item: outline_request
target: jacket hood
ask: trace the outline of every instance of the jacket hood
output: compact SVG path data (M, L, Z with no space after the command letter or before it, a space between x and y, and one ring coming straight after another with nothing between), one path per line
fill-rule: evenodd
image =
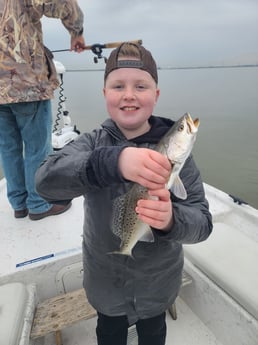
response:
M157 116L151 115L150 119L149 117L149 122L151 126L150 130L142 135L131 139L130 138L129 143L130 141L137 144L141 144L145 143L156 144L159 142L161 137L172 127L175 122L172 120L165 118ZM105 120L103 124L102 123L102 128L106 131L112 136L116 139L123 140L127 141L127 140L116 124L113 120L109 118L109 119Z

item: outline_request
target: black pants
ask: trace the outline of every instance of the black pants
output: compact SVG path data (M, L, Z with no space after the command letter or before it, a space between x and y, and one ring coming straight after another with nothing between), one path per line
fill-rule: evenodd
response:
M128 326L129 328L127 317L125 316L121 316L113 317L107 316L98 312L98 318L96 331L98 343L98 345L127 345ZM136 327L138 335L138 345L165 345L166 333L166 324L165 319L166 315L165 312L161 314L152 318L139 320L136 323Z

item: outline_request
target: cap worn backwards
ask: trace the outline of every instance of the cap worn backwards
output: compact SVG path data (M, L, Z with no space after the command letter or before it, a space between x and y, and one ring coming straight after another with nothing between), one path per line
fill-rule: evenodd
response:
M106 63L105 73L104 76L105 81L110 72L117 69L122 68L137 68L143 70L147 72L152 76L156 83L158 83L158 76L156 63L152 56L150 52L142 46L137 44L128 42L124 42L117 48L112 51ZM129 44L134 46L138 49L139 53L140 59L134 57L130 60L130 54L121 60L119 54L125 44Z

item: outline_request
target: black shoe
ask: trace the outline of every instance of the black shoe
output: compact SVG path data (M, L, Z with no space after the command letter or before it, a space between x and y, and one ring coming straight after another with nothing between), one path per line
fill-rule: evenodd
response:
M15 210L14 213L14 217L17 218L23 218L27 216L28 214L28 209L24 209L22 210Z
M49 216L52 216L64 213L66 211L71 207L72 203L71 202L65 205L61 205L55 204L47 211L42 213L34 214L29 213L29 218L32 220L39 220Z

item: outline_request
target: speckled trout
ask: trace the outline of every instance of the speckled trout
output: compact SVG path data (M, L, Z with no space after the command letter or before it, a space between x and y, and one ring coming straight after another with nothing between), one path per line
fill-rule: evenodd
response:
M181 180L179 174L185 162L192 150L198 130L199 124L199 119L193 120L188 112L180 118L162 138L155 148L155 150L167 157L171 164L172 170L166 186L166 188L170 189L175 196L181 199L187 199L187 193ZM116 199L114 203L114 211L112 223L112 229L115 234L120 237L121 241L120 250L112 253L132 256L132 250L138 241L154 241L153 233L148 225L140 220L135 211L136 205L139 199L145 199L149 198L147 189L139 184L135 183L128 193Z

